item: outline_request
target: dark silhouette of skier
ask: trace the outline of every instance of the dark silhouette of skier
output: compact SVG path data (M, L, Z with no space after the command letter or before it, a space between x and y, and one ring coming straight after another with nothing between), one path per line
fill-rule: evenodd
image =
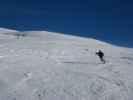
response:
M98 55L102 63L103 62L105 65L105 61L103 57L104 57L104 54L100 49L97 53L96 51L96 55Z

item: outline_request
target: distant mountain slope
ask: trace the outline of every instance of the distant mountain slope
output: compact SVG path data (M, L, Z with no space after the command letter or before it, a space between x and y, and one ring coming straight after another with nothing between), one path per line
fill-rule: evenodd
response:
M11 32L16 32L18 31L14 30L4 28L0 28L0 33L4 33Z
M0 38L0 100L132 100L133 96L133 85L132 87L133 81L133 49L115 46L101 41L89 38L84 38L67 35L62 35L64 34L42 31L14 32L8 31L8 34L4 34L1 31ZM104 50L105 56L106 64L102 64L99 59L94 53L99 49ZM16 34L21 34L19 38L18 37L19 35L16 36Z

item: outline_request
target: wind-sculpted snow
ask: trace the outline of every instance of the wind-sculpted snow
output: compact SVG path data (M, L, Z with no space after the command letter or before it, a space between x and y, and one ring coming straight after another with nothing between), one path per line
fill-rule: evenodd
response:
M71 36L66 36L62 34L47 32L39 32L28 32L20 33L27 35L17 38L13 33L5 34L0 34L0 100L132 100L133 96L133 66L133 49L118 47L92 39L87 39ZM98 58L95 53L98 49L102 49L104 51L105 55L106 64L102 64ZM21 34L17 32L15 34Z

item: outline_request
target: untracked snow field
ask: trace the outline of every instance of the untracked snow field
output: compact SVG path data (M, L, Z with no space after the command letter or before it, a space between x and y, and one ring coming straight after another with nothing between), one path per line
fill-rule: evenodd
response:
M133 100L133 49L129 48L120 47L89 38L84 38L65 35L62 34L43 31L38 31L20 32L9 30L4 29L0 29L0 100ZM99 59L95 54L98 49L104 50L105 56L106 64L102 64Z

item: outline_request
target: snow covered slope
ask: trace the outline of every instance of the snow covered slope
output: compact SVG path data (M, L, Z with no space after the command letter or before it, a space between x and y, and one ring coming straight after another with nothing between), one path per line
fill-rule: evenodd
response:
M17 34L27 34L25 35L20 35L19 39L13 32L6 34L0 34L0 100L132 100L133 96L133 49L126 48L113 46L113 45L98 41L98 40L69 36L61 34L49 32L42 31L32 31L30 32L17 32ZM95 53L98 49L102 49L105 53L106 64L102 64L98 58Z
M18 32L16 30L12 30L4 28L0 28L0 33L7 33L14 32Z

